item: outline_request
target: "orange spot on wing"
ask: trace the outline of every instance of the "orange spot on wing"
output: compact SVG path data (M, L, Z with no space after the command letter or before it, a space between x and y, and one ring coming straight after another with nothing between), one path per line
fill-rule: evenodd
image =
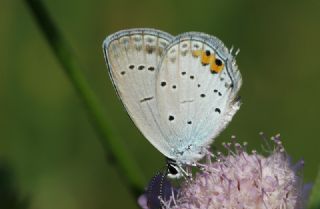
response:
M210 69L212 73L220 73L222 70L224 66L224 64L223 64L219 66L216 64L216 58L214 55L214 59L213 59L211 63L210 61Z
M210 65L210 69L212 73L220 73L225 65L223 63L218 65L217 65L216 61L216 57L215 54L206 53L206 51L202 50L193 50L192 53L193 56L196 57L200 57L201 59L201 63L204 65Z
M201 59L201 63L204 65L210 64L214 58L213 55L210 55L208 56L205 51L202 51Z

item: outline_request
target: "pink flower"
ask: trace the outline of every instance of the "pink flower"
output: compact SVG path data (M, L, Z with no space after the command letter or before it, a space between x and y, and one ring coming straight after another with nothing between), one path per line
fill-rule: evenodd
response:
M274 146L267 157L254 152L248 153L245 148L246 144L242 145L235 143L224 144L228 151L228 155L225 156L220 153L213 157L212 153L207 159L205 164L199 164L201 171L197 174L193 180L184 183L176 195L168 200L163 202L164 208L169 209L242 209L296 209L304 207L304 188L301 177L298 173L303 164L303 160L292 166L289 158L282 145L279 134L272 138ZM214 157L215 162L212 161Z

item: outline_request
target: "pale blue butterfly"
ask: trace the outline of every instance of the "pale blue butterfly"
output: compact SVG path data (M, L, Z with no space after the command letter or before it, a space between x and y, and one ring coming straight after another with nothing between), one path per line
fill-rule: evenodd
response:
M118 95L121 99L129 115L135 124L150 143L169 159L168 171L170 177L179 177L183 172L182 165L193 165L206 154L207 147L212 143L214 138L225 128L239 108L240 104L237 95L241 85L242 79L231 50L228 50L218 38L200 32L189 32L174 36L160 30L140 28L142 29L134 29L122 30L107 37L103 43L103 49L110 76Z

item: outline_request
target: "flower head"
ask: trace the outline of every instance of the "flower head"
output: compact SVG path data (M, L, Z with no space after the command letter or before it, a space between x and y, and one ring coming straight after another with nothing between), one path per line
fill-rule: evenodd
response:
M262 135L266 142L268 154L267 156L259 154L255 151L249 152L246 151L246 142L242 145L236 142L230 143L222 143L228 152L225 156L220 151L215 155L209 152L205 164L198 163L200 170L193 179L184 182L179 190L174 190L170 183L164 177L156 176L149 186L149 195L140 196L140 204L145 209L149 209L158 208L161 202L162 208L169 209L219 209L223 208L242 209L299 209L304 207L307 194L307 186L303 185L301 176L299 172L303 166L304 162L302 160L295 164L291 163L290 159L283 146L279 135L271 138L271 146L268 140ZM154 190L159 190L159 194L153 196ZM163 183L159 184L154 182L159 182L160 178ZM161 201L156 202L155 196ZM160 191L156 185L160 185ZM146 203L149 199L149 204Z
M281 208L292 209L303 208L303 187L302 180L297 172L302 168L303 160L294 165L290 161L290 160L282 145L279 134L277 136L272 138L274 145L274 149L265 157L252 150L251 154L246 151L246 144L242 145L235 143L223 144L228 151L228 155L222 155L221 153L208 157L206 163L200 165L201 170L192 181L184 183L178 193L168 201L164 201L164 207L167 209L201 209L199 208L214 209L228 208L237 209L283 209ZM212 156L216 159L212 163Z

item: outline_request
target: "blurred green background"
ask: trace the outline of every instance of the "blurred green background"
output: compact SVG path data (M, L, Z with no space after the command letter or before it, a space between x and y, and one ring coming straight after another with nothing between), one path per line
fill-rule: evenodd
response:
M73 49L89 83L102 102L109 117L113 122L113 129L122 137L128 151L137 162L147 181L164 165L164 158L139 132L130 120L116 96L107 74L101 47L103 39L109 34L125 28L138 27L153 27L175 34L190 31L199 31L216 35L229 47L233 45L242 50L236 59L242 73L244 81L241 93L243 104L240 110L228 128L216 140L216 144L230 140L230 135L235 134L240 141L248 141L250 149L260 149L261 140L258 133L263 130L268 136L281 133L286 149L295 161L303 158L305 162L304 177L307 182L313 181L320 162L319 151L320 61L320 0L292 1L223 0L191 1L187 0L135 1L126 0L108 1L93 0L89 1L79 0L59 1L43 0L51 15ZM77 209L136 208L135 202L125 188L113 167L106 163L101 145L94 130L88 120L85 109L76 94L23 1L2 0L0 10L0 161L5 161L11 166L15 175L15 180L21 196L31 196L30 209Z

